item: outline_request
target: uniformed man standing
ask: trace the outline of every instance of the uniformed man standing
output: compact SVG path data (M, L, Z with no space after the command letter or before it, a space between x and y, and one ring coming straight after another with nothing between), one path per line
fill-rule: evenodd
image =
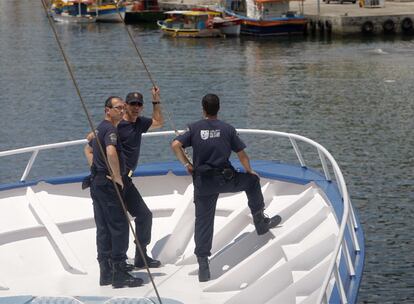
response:
M124 196L128 211L135 219L135 223L137 238L143 251L147 265L151 268L155 268L161 265L160 261L150 258L147 253L147 245L151 242L152 219L152 213L147 206L131 179L132 174L137 167L140 150L142 134L147 132L150 129L154 129L162 127L164 122L161 110L159 88L155 87L152 90L152 106L153 104L152 118L141 116L144 106L144 102L142 94L138 92L131 92L126 97L126 112L118 126L118 130L122 146L126 161L126 174L123 179L125 187L124 192ZM134 263L135 267L143 268L145 264L137 247L136 249Z
M118 135L117 126L123 116L125 109L124 101L119 97L110 96L105 103L105 118L96 129L97 136L102 146L105 157L101 151L96 138L91 141L85 148L85 153L91 166L93 161L93 171L91 185L91 196L93 201L94 215L96 226L96 238L98 255L97 257L100 268L100 286L112 284L113 288L118 288L126 286L133 287L141 285L144 281L139 278L135 278L128 273L126 267L126 253L128 248L129 236L129 225L110 175L105 159L106 158L112 172L113 179L121 193L124 187L124 183L122 177L125 172L125 163L121 151L121 143Z
M147 206L139 192L133 183L131 177L137 166L140 153L142 134L147 132L150 129L154 129L162 127L164 122L160 104L160 95L159 88L155 87L152 90L152 102L153 106L152 119L141 115L144 108L143 104L144 102L142 94L138 92L132 92L126 95L125 112L122 119L117 126L120 141L122 145L122 152L125 159L125 171L123 175L124 188L123 193L127 210L135 219L135 229L137 237L143 251L147 265L151 268L155 268L160 267L161 262L150 257L147 252L147 247L151 240L152 220L152 213ZM135 267L141 268L145 267L144 261L137 247L136 247L134 263ZM91 166L92 163L92 149L87 157ZM87 135L88 142L93 139L93 133ZM127 270L133 270L133 266L127 264Z
M195 244L195 252L199 265L198 277L200 282L204 282L210 280L210 275L208 258L211 254L215 211L219 193L224 193L245 191L248 199L248 205L251 211L257 233L261 235L269 230L269 219L263 214L264 202L258 175L252 170L248 156L244 150L246 146L239 137L234 127L216 118L220 107L218 95L208 94L202 98L203 113L205 118L189 125L188 129L185 133L178 136L172 143L172 148L178 159L186 168L188 172L193 175L195 212L195 230L194 234ZM232 151L236 153L246 173L242 173L235 171L229 160ZM193 165L187 158L182 148L193 147Z

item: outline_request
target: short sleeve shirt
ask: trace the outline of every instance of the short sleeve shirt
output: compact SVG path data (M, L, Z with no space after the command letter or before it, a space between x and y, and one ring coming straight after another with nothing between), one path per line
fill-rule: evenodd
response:
M106 147L110 145L115 146L119 159L121 175L125 173L125 164L123 154L122 156L121 142L119 139L118 131L116 127L112 125L109 121L105 120L100 123L96 129L97 135L104 151L106 157ZM93 149L93 163L98 171L104 171L109 172L106 165L105 161L102 155L96 139L93 139L90 144Z
M145 117L138 117L136 122L130 122L122 119L118 126L118 131L122 145L123 152L125 157L126 165L126 170L135 170L136 166L137 166L140 153L140 149L142 136L143 133L146 133L152 124L152 119Z
M232 151L238 153L247 147L239 137L234 127L222 121L215 119L204 119L189 125L186 132L176 137L176 140L180 141L184 148L192 146L193 150L193 160L195 169L201 165L208 165L214 168L223 168L231 165L229 158Z

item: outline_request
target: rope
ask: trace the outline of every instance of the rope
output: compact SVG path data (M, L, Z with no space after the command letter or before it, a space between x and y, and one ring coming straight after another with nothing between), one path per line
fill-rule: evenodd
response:
M118 6L122 1L122 0L117 3L117 12L124 25L125 30L126 30L131 41L137 54L140 59L149 78L154 88L155 86L156 88L156 84L150 72L136 43L134 40L132 35L130 31L125 22L125 20L122 16L119 10L119 6ZM167 106L163 103L160 105L164 105L165 111L167 114L168 121L169 121L172 128L177 136L179 135L178 129L177 129L173 119L170 111L169 111ZM186 149L183 149L183 151L186 156L192 164L192 160Z
M130 31L125 22L125 20L120 13L118 4L119 4L123 1L119 1L117 4L117 12L124 25L124 27L129 37L130 41L131 41L138 56L154 88L155 86L156 88L156 84L150 72L136 43L133 38L133 37ZM167 114L167 116L172 128L177 136L179 133L172 118L171 112L170 112L165 104L161 104L165 106L164 107Z
M75 87L76 91L81 103L83 109L87 117L88 122L91 129L94 134L98 144L101 155L102 155L111 177L112 182L121 205L125 216L134 237L136 245L139 250L144 262L147 271L160 304L162 304L162 302L159 294L150 271L141 247L139 243L134 229L129 219L126 207L123 199L119 189L115 181L115 179L102 145L97 135L96 130L88 110L80 92L80 90L75 78L71 67L69 61L63 48L55 28L52 18L48 12L47 7L44 1L45 0L41 0L44 9L58 45L63 57L65 63L67 67L72 81Z

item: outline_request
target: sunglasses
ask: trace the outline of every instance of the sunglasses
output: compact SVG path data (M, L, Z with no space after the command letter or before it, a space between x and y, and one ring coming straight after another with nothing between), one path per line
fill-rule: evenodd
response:
M143 106L143 103L137 102L131 102L129 103L128 104L128 105L133 106L139 106L139 107Z

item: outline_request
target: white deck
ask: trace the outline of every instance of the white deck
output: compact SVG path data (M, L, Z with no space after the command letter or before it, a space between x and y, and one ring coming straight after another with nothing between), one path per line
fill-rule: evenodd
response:
M152 242L150 246L153 256L163 261L163 267L151 270L158 290L165 303L171 298L173 303L284 303L315 303L334 249L339 226L333 212L324 195L315 184L300 185L261 178L268 215L280 214L283 219L281 225L260 237L255 233L245 195L241 193L220 196L216 213L215 232L211 262L212 281L199 283L197 277L197 266L193 251L194 209L190 176L180 177L169 174L165 176L140 177L133 179L154 214ZM100 287L98 265L96 257L95 230L92 205L88 190L81 192L79 184L66 184L55 186L43 183L32 187L0 191L0 297L22 295L45 296L91 296L114 297L154 297L155 294L145 270L133 271L134 275L144 279L145 286L134 288L114 289L110 286ZM128 256L134 256L132 236Z

